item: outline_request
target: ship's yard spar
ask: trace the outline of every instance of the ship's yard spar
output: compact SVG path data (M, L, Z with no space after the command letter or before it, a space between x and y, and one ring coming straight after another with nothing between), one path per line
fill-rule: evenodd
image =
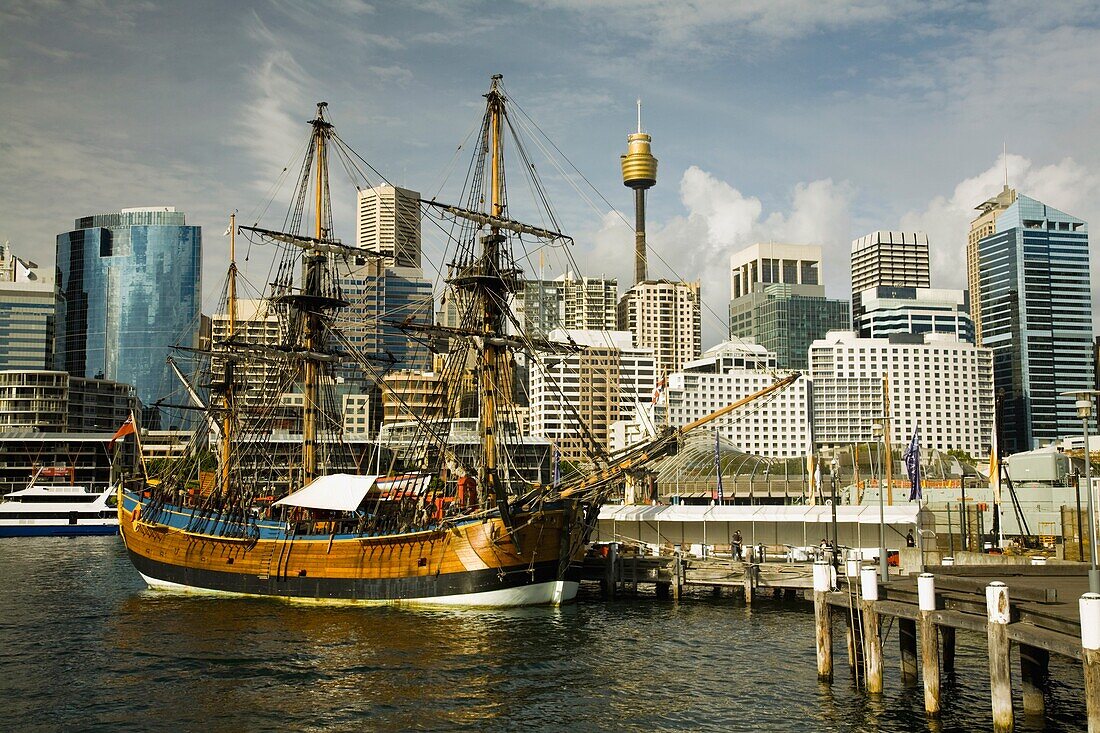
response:
M385 320L428 345L445 338L450 344L441 373L443 417L423 418L408 410L416 424L413 435L382 469L401 478L387 495L380 491L338 529L363 535L418 531L483 517L498 516L521 552L515 517L522 513L527 527L545 507L572 504L588 517L626 472L674 451L681 435L746 403L787 387L797 374L688 426L668 432L614 459L587 433L591 465L550 484L544 473L520 470L515 457L524 448L514 384L517 353L535 362L548 352L581 348L571 344L551 344L525 332L509 306L524 277L514 253L531 242L567 249L572 240L562 233L511 119L500 76L494 76L488 93L476 151L468 173L462 206L422 200L426 221L451 221L439 227L449 238L445 299L459 316L451 327ZM329 186L330 153L335 149L346 169L368 164L343 143L326 117L326 103L319 103L284 232L231 222L230 261L223 312L228 314L223 336L210 345L208 374L194 386L210 388L208 405L195 387L188 390L209 416L197 432L187 458L166 464L148 482L142 521L154 525L166 506L186 507L191 514L184 531L247 540L258 538L257 518L271 499L309 484L334 466L357 464L367 474L369 458L354 454L344 440L334 385L337 365L354 362L384 390L385 359L365 353L340 331L340 311L350 304L341 291L340 274L373 255L334 238ZM237 313L236 236L240 231L253 243L273 243L281 248L266 295L270 316L277 318L281 344L250 341ZM525 224L510 218L504 156L509 149L515 154L543 210L544 227ZM289 468L265 448L274 430L298 425L302 449ZM459 452L448 440L453 419L476 419L478 438L476 452ZM244 364L267 368L266 400L242 394L237 380ZM301 387L300 415L278 398ZM332 519L305 511L298 517Z

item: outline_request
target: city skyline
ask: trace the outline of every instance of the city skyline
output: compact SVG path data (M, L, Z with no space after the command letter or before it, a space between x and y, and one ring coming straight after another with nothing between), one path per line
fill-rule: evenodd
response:
M936 287L965 287L965 237L975 208L1009 181L1018 191L1093 221L1100 213L1100 145L1091 137L1100 77L1100 12L1082 4L1032 9L1024 4L941 4L930 10L881 3L789 3L766 7L702 4L692 13L675 13L660 3L575 3L564 0L498 6L470 3L375 7L357 1L306 6L290 2L215 4L89 3L68 7L13 1L0 10L0 86L8 103L10 143L0 148L7 175L0 189L0 236L22 255L49 265L53 236L82 212L152 205L177 206L207 230L206 288L219 281L226 257L215 238L233 208L249 224L268 202L268 183L287 162L316 100L325 99L348 141L394 183L454 201L456 177L443 181L448 161L473 125L489 74L500 71L515 99L623 217L584 203L554 166L532 150L564 227L576 238L575 257L583 274L631 281L631 200L619 180L618 157L636 126L634 99L643 98L642 120L663 174L648 196L650 267L654 277L702 278L704 345L720 342L729 287L721 265L730 253L755 241L804 242L823 246L829 296L847 297L847 243L875 229L928 232ZM353 242L355 199L335 192L337 235ZM439 237L425 251L438 260ZM471 37L485 51L469 54ZM490 46L496 32L511 40Z

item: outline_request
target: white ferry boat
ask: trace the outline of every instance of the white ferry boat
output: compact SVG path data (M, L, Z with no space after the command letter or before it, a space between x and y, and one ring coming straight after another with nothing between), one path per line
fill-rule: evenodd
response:
M53 484L36 484L33 480L28 487L4 496L0 502L0 537L36 536L110 535L119 532L115 493L109 486L100 492L89 490L85 486Z

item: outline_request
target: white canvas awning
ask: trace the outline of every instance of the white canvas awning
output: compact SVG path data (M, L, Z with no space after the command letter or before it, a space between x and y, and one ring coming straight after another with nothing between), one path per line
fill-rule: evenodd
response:
M358 507L377 480L377 476L365 476L346 474L332 474L317 478L305 487L275 502L274 505L281 505L335 511L353 511Z
M782 505L605 505L601 507L594 540L599 541L632 541L655 545L729 544L735 531L740 531L745 540L754 544L805 546L818 544L819 539L830 535L832 506ZM836 510L838 541L843 546L853 547L878 546L879 506L841 505ZM906 532L921 522L921 510L917 503L884 507L883 517L889 548L904 545Z

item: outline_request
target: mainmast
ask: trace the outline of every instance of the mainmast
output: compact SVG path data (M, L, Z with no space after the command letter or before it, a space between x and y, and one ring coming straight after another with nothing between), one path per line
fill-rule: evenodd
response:
M481 317L482 347L479 351L478 375L479 401L479 429L481 440L481 482L495 497L503 519L508 523L507 489L498 476L498 440L497 427L501 391L511 389L512 383L507 348L493 341L503 332L503 305L510 289L503 276L506 269L501 257L501 248L505 241L499 226L492 222L489 234L482 237L482 259L479 269L481 287L477 288ZM500 87L502 75L492 76L490 91L486 95L489 120L490 173L490 215L497 219L503 218L505 205L503 197L504 171L502 132L505 99Z
M323 298L322 284L323 271L326 264L326 255L320 251L306 250L303 257L302 301L304 305L303 342L307 353L320 353L323 349L322 338L323 324L318 308L319 298ZM302 479L303 485L312 481L317 475L317 426L319 383L321 366L318 360L306 357L303 366L303 430ZM318 102L316 119L309 121L313 128L312 141L316 165L315 194L315 238L323 241L329 233L325 229L328 202L327 139L333 126L323 118L327 102Z

